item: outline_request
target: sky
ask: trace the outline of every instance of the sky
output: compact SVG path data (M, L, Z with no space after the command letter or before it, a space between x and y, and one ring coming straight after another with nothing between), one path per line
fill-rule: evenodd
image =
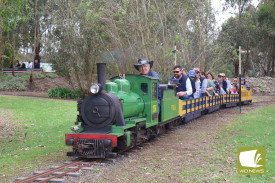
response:
M220 30L221 25L229 18L232 16L236 16L233 14L236 12L238 12L232 8L229 8L227 11L223 12L223 5L225 2L225 0L211 0L212 4L213 9L214 7L216 22L217 22L217 26ZM257 6L258 5L260 0L252 0L252 3L256 8Z

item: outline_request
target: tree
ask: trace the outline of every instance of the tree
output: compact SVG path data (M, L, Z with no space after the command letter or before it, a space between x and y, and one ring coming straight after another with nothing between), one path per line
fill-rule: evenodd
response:
M225 50L223 59L227 62L233 63L234 69L234 77L238 76L238 72L239 62L238 58L237 51L240 45L244 50L250 50L256 46L256 42L255 38L257 34L256 9L253 5L248 4L249 1L226 1L229 3L233 3L232 6L235 5L238 7L238 14L236 17L232 17L227 20L227 22L222 25L222 30L218 38L220 43ZM251 60L249 51L242 59L242 75L245 75L249 68Z
M3 42L9 43L7 42L13 42L13 50L12 59L14 63L14 54L16 46L14 34L16 26L17 28L17 23L21 21L24 21L29 18L29 14L23 14L23 10L27 9L29 13L31 10L26 3L26 0L0 0L0 36L0 56L1 54L0 63L0 69L2 66L3 62L3 58L5 57L4 53L5 47L4 49L3 45L8 45ZM5 33L5 37L3 37L3 33Z
M275 2L270 0L265 0L259 7L259 9L257 13L257 19L259 23L260 33L259 40L258 38L259 44L259 50L261 54L263 60L265 56L266 58L267 56L266 73L271 76L274 76L275 58Z

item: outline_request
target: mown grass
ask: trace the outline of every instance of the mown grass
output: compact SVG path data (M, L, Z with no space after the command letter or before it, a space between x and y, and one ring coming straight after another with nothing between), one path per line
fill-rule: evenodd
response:
M63 149L69 149L65 146L64 139L64 134L70 132L70 127L75 120L77 112L76 109L76 102L70 101L62 101L42 99L37 99L17 97L8 97L0 96L0 108L10 111L13 115L12 120L4 125L12 125L17 127L17 130L12 132L7 131L3 138L1 136L0 151L0 177L4 175L7 176L12 173L20 175L21 171L26 169L36 167L38 162L43 162L47 155L51 155L52 159L56 159L57 153L59 157ZM63 156L67 156L65 154L62 153Z
M229 127L229 131L235 130L237 133L232 137L228 133L226 138L228 142L234 144L235 148L243 146L252 147L254 146L259 147L264 147L266 150L266 173L262 175L252 175L248 176L244 175L239 175L237 172L233 177L229 177L231 181L236 182L274 182L275 180L275 120L275 106L268 106L255 111L248 112L245 116L238 117L238 123L233 124ZM237 167L237 162L233 164ZM236 153L237 149L236 150L234 153Z
M185 167L181 175L183 179L182 182L223 182L227 181L236 182L275 182L275 112L275 106L269 106L251 111L237 117L233 117L230 124L222 128L222 130L217 134L215 136L216 141L212 141L205 150L200 150L196 156L199 156L198 161L201 163L190 167ZM266 173L262 175L241 175L237 173L237 151L239 147L264 147L266 150ZM202 135L199 139L208 139Z
M225 157L236 157L236 160L229 166L234 170L231 175L226 176L226 180L229 180L233 182L275 182L275 118L275 106L268 106L255 111L248 112L244 115L237 117L237 121L226 127L219 135L219 139L222 139L218 145L227 144L226 151L218 151L221 153L218 155ZM264 147L266 150L266 173L262 175L241 175L237 173L237 149L240 147Z

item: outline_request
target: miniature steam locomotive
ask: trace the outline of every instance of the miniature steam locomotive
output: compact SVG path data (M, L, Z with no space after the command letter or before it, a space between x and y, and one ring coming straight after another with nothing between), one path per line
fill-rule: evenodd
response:
M73 151L66 154L69 156L74 156L86 158L103 158L116 156L114 152L126 149L135 146L139 143L158 136L164 129L168 129L175 125L192 120L206 113L219 110L221 106L228 107L236 106L239 100L239 95L225 95L201 98L183 101L178 99L175 95L175 90L174 85L162 84L158 85L158 79L153 77L138 75L125 75L125 78L118 77L112 78L111 82L105 83L106 71L106 63L97 63L98 83L92 85L90 89L91 94L83 100L78 101L77 109L79 113L76 120L75 125L71 128L73 132L65 135L65 144L73 147ZM252 101L252 93L242 86L242 102L247 103ZM161 90L161 106L158 105L158 90Z

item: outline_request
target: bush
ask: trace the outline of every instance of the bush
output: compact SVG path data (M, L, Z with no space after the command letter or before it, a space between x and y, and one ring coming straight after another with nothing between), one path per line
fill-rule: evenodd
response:
M15 77L11 76L12 77L7 76L9 79L2 82L0 82L0 90L20 90L22 91L26 90L26 80L23 78L19 77Z
M80 99L81 97L81 92L79 91L73 91L66 88L53 88L48 91L48 95L49 97L60 98L75 99Z
M11 79L14 77L9 73L0 73L0 83L2 81L6 81Z
M33 72L33 78L40 79L42 79L46 77L46 75L42 73L38 72Z
M47 73L46 76L50 78L56 78L57 76L57 74L53 73Z

